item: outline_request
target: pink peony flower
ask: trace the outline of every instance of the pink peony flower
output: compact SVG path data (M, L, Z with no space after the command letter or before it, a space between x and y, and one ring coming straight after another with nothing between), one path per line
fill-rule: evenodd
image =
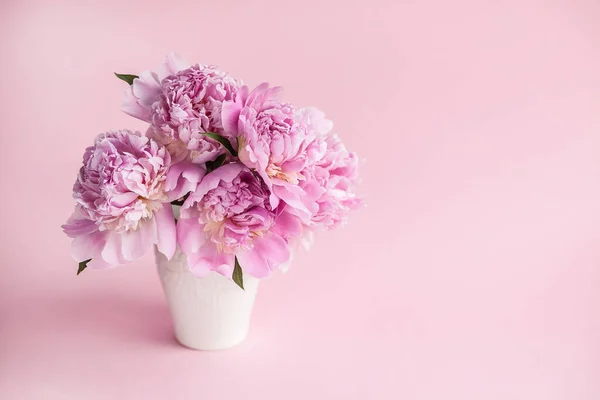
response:
M238 83L226 74L211 66L196 65L165 78L161 83L161 93L158 100L152 107L152 126L154 130L154 137L161 138L163 142L169 146L174 147L173 143L188 150L190 160L197 163L202 163L213 160L224 151L219 143L202 134L208 132L222 133L221 113L222 101L234 99Z
M270 203L273 208L278 207L280 199L295 209L298 216L308 223L313 212L316 212L316 205L305 202L308 197L316 197L320 194L307 194L300 183L303 178L303 171L313 165L323 156L326 146L323 139L318 140L331 129L331 122L325 119L323 113L313 108L297 109L291 104L279 102L276 98L279 88L268 88L267 84L263 83L251 92L245 86L238 92L234 101L224 101L222 111L222 119L225 132L238 140L238 154L240 161L250 168L255 169L264 180L272 193Z
M93 260L87 265L97 268L120 265L138 259L154 244L168 258L172 257L176 246L176 229L171 205L164 203L169 200L165 188L165 183L171 160L169 153L163 146L137 132L123 130L104 133L97 137L93 146L87 148L83 157L83 164L73 188L73 196L77 204L75 211L63 227L65 233L72 238L72 255L76 261Z
M213 160L223 152L222 145L202 134L206 132L223 133L221 118L222 101L234 99L240 83L215 67L198 64L189 66L176 56L170 55L159 73L144 72L135 80L127 92L123 109L126 113L151 123L148 135L167 147L175 163L186 159L194 163L202 163Z
M362 199L357 196L355 192L358 176L358 159L356 153L348 152L338 136L330 133L325 137L326 149L322 158L313 166L303 172L304 179L301 184L308 195L307 201L316 205L316 210L312 216L308 226L312 228L329 230L346 222L349 212L356 209L362 205Z
M221 115L222 101L233 100L238 89L238 82L216 67L197 64L165 78L161 83L161 92L157 103L153 103L152 118L153 125L157 128L172 136L178 136L183 140L188 142L194 139L197 132L215 132L220 133L222 130Z
M148 71L142 72L125 91L125 97L121 109L126 113L145 122L151 122L152 105L158 100L161 93L161 82L167 77L189 67L189 64L176 54L169 54L156 72Z
M299 233L300 225L286 216L278 222L278 215L272 210L268 201L269 192L263 182L246 167L238 163L228 163L205 176L195 190L187 199L181 209L181 216L177 225L177 237L181 248L188 258L189 267L197 276L202 276L211 271L216 271L231 279L234 267L234 258L237 257L244 272L258 278L268 276L272 270L288 260L290 255L285 236Z

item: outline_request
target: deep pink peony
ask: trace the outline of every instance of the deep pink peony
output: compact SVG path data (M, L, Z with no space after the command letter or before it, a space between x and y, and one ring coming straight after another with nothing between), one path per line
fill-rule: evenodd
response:
M276 100L280 88L269 88L265 82L251 92L245 87L240 89L234 101L227 101L223 103L222 117L225 133L238 139L238 153L240 161L248 167L256 170L264 180L272 192L270 203L273 208L278 207L280 199L294 209L298 216L308 223L313 213L317 211L315 204L306 201L309 197L316 198L320 193L307 194L300 183L304 179L303 172L322 158L326 147L323 137L331 128L331 122L325 119L323 113L313 108L296 109L293 105Z
M73 196L77 204L75 211L63 228L66 234L73 239L72 254L76 261L92 260L88 266L98 268L120 265L138 259L155 244L162 253L169 258L173 256L176 246L176 231L172 208L169 204L165 204L169 197L165 190L165 184L171 160L169 153L163 146L137 132L124 130L105 133L98 136L93 146L87 148L83 157L83 164L73 188Z
M194 163L202 163L213 160L224 151L221 145L203 134L207 132L223 133L221 118L222 101L233 100L240 83L216 67L198 64L190 66L172 54L163 65L162 71L158 73L145 72L137 79L126 93L126 100L122 110L152 124L146 134L167 147L175 163L186 159Z
M216 67L197 64L165 78L161 83L161 92L157 103L153 103L152 118L153 125L170 136L177 137L187 143L196 140L202 136L197 136L197 132L222 132L221 114L222 102L234 99L239 83Z
M161 91L158 101L153 104L152 111L152 126L154 130L153 137L160 139L172 152L179 162L184 150L188 151L187 159L195 163L202 163L213 160L224 151L221 145L202 133L208 132L223 133L221 118L222 101L233 99L237 91L238 82L213 66L206 66L198 64L165 78L161 83Z
M266 277L277 267L288 260L290 256L286 237L300 234L301 225L286 214L282 217L272 210L268 201L269 191L260 178L240 163L228 163L205 176L195 190L187 199L181 209L181 216L177 225L177 233L179 245L187 257L190 270L200 277L211 271L216 271L231 279L234 266L234 258L237 257L244 272L258 278Z
M159 67L156 72L150 71L145 71L141 73L125 91L125 97L122 105L121 110L134 117L150 123L152 119L152 105L157 102L161 93L161 82L167 77L189 67L189 64L176 54L169 54L164 61Z

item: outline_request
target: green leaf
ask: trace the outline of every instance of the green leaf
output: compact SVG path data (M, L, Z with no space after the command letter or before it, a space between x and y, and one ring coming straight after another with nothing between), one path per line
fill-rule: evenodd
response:
M237 152L232 146L228 139L213 132L203 132L204 135L218 142L230 152L232 156L236 157L237 156Z
M80 262L79 263L77 274L78 275L84 270L87 268L87 264L92 260L90 259Z
M237 257L235 257L235 263L233 272L232 277L233 281L243 290L244 290L243 281L243 275L241 267L238 261Z
M134 79L139 78L139 76L130 74L120 74L115 72L116 77L126 82L130 85L132 85L134 80Z
M223 165L226 159L226 154L221 154L221 155L217 157L214 161L210 161L206 162L207 172L208 173L212 172L213 171L219 167Z

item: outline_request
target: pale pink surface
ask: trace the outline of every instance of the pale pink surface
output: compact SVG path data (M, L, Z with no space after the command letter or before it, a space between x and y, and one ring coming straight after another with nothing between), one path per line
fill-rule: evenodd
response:
M434 1L408 2L375 0L360 2L301 1L295 6L280 1L175 3L107 1L92 6L92 2L3 1L0 7L0 76L2 121L0 175L2 185L0 311L0 399L313 399L500 399L589 400L600 398L600 3L596 1ZM314 105L325 111L349 148L368 160L362 171L368 207L351 215L349 227L318 236L311 254L301 253L289 272L261 284L249 338L242 346L227 352L197 353L175 345L165 302L151 257L127 267L76 275L67 239L59 228L72 211L71 188L84 150L98 133L112 128L144 129L144 125L119 111L124 85L111 72L136 72L152 66L171 50L190 60L220 65L252 86L265 80L286 87L286 98L298 105Z

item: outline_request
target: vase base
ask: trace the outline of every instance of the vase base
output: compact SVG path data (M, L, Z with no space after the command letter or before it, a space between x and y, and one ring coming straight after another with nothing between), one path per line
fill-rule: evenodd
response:
M243 343L247 337L247 333L246 333L236 338L227 338L230 339L226 341L224 340L217 341L210 343L201 343L194 339L196 338L181 338L176 334L174 335L177 342L186 348L198 351L213 351L226 350L237 346Z

